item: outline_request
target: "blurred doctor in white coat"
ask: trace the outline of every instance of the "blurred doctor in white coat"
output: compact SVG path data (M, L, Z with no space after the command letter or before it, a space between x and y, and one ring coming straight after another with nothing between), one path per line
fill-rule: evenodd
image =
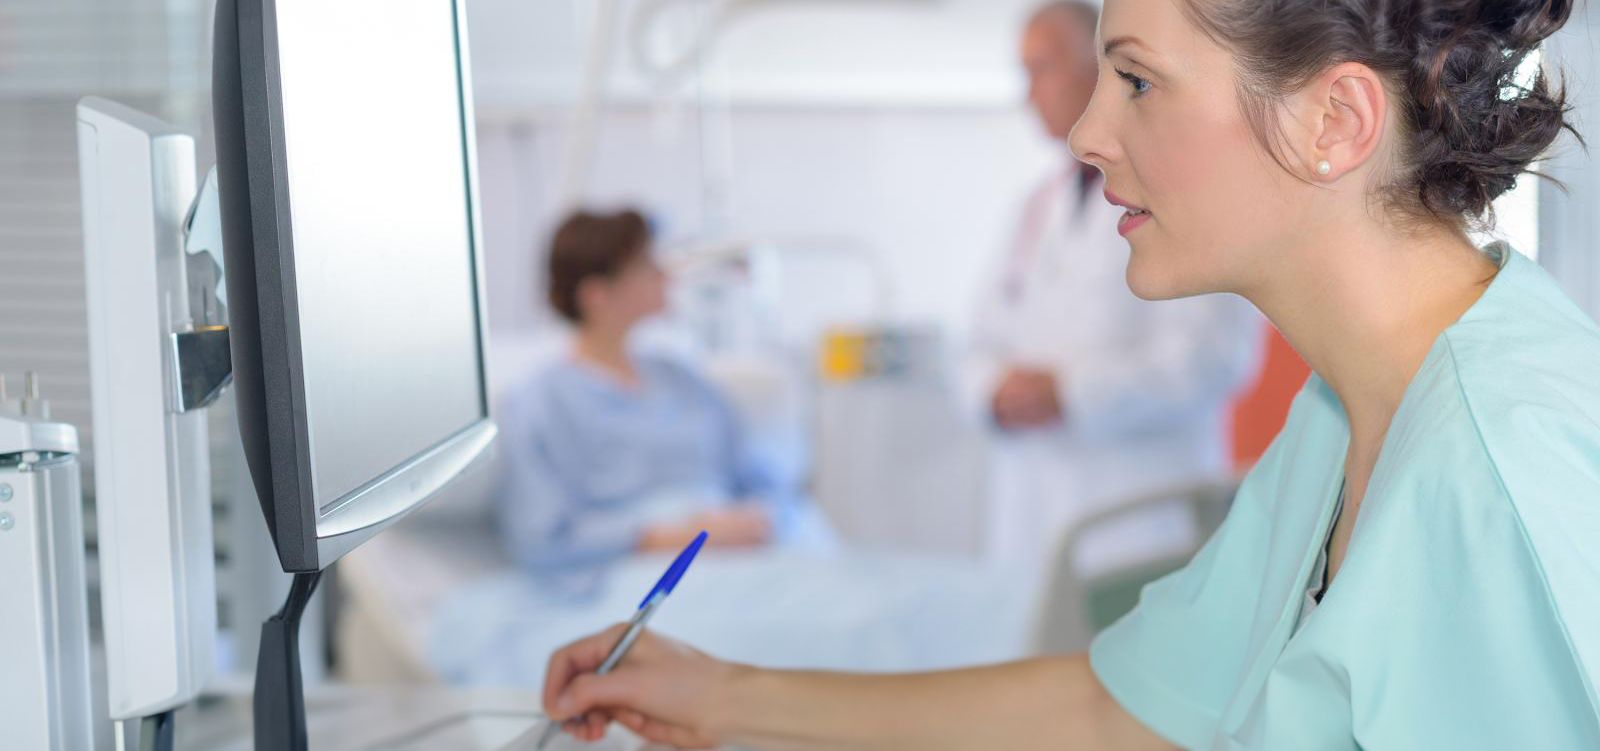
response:
M1055 168L1027 199L1018 228L981 295L965 372L965 396L992 431L987 551L991 559L1034 565L1047 561L1067 528L1086 515L1157 489L1227 474L1230 450L1228 412L1232 397L1256 376L1264 325L1255 310L1236 296L1217 296L1151 303L1134 297L1124 280L1129 249L1117 230L1124 211L1108 203L1099 171L1071 159L1065 141L1093 91L1097 75L1094 42L1098 8L1086 2L1053 2L1037 10L1024 31L1021 56L1030 82L1029 101L1051 138L1060 143L1065 166ZM1183 542L1193 535L1191 522L1168 513L1128 526L1109 547L1120 551Z

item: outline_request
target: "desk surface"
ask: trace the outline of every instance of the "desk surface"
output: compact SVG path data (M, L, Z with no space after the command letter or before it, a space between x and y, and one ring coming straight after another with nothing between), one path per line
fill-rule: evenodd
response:
M443 687L390 687L327 685L307 689L307 723L312 751L520 751L521 741L544 720L536 694L519 689L455 689ZM177 748L181 751L252 751L249 693L234 691L210 696L177 714ZM608 738L595 744L581 744L564 736L549 747L549 751L643 751L660 747L648 746L623 728L614 726Z

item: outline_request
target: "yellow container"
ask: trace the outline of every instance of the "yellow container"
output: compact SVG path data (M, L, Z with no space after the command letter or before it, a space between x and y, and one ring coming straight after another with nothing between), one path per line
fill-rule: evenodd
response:
M822 379L832 382L845 382L859 379L868 374L869 333L863 329L844 327L834 327L825 331L822 337L819 365Z

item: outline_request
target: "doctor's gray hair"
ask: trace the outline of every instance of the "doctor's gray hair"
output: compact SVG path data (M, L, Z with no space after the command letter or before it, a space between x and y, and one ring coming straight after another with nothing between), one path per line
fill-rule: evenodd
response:
M1037 19L1053 14L1060 14L1065 17L1069 17L1081 24L1092 36L1097 29L1100 15L1100 4L1086 0L1053 0L1036 8L1030 16L1031 19Z
M1285 163L1277 136L1276 104L1334 64L1353 62L1367 66L1386 79L1400 117L1403 139L1396 152L1398 169L1384 190L1390 206L1413 218L1442 220L1459 226L1492 220L1492 201L1512 187L1546 151L1564 128L1583 141L1571 124L1564 89L1553 87L1542 69L1519 77L1519 71L1545 40L1565 24L1573 10L1572 0L1186 0L1186 12L1209 36L1238 56L1241 103L1258 137L1280 163Z
M1052 0L1042 5L1037 6L1029 16L1029 25L1048 19L1063 19L1076 25L1084 35L1086 43L1082 51L1090 64L1097 64L1094 47L1094 40L1097 33L1101 9L1099 4L1090 0Z

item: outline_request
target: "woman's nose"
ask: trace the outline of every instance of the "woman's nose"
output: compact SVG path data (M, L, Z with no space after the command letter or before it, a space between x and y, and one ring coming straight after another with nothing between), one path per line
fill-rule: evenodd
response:
M1068 142L1070 150L1077 159L1103 169L1112 161L1116 147L1102 102L1104 87L1098 87L1091 96L1088 105L1069 135Z

